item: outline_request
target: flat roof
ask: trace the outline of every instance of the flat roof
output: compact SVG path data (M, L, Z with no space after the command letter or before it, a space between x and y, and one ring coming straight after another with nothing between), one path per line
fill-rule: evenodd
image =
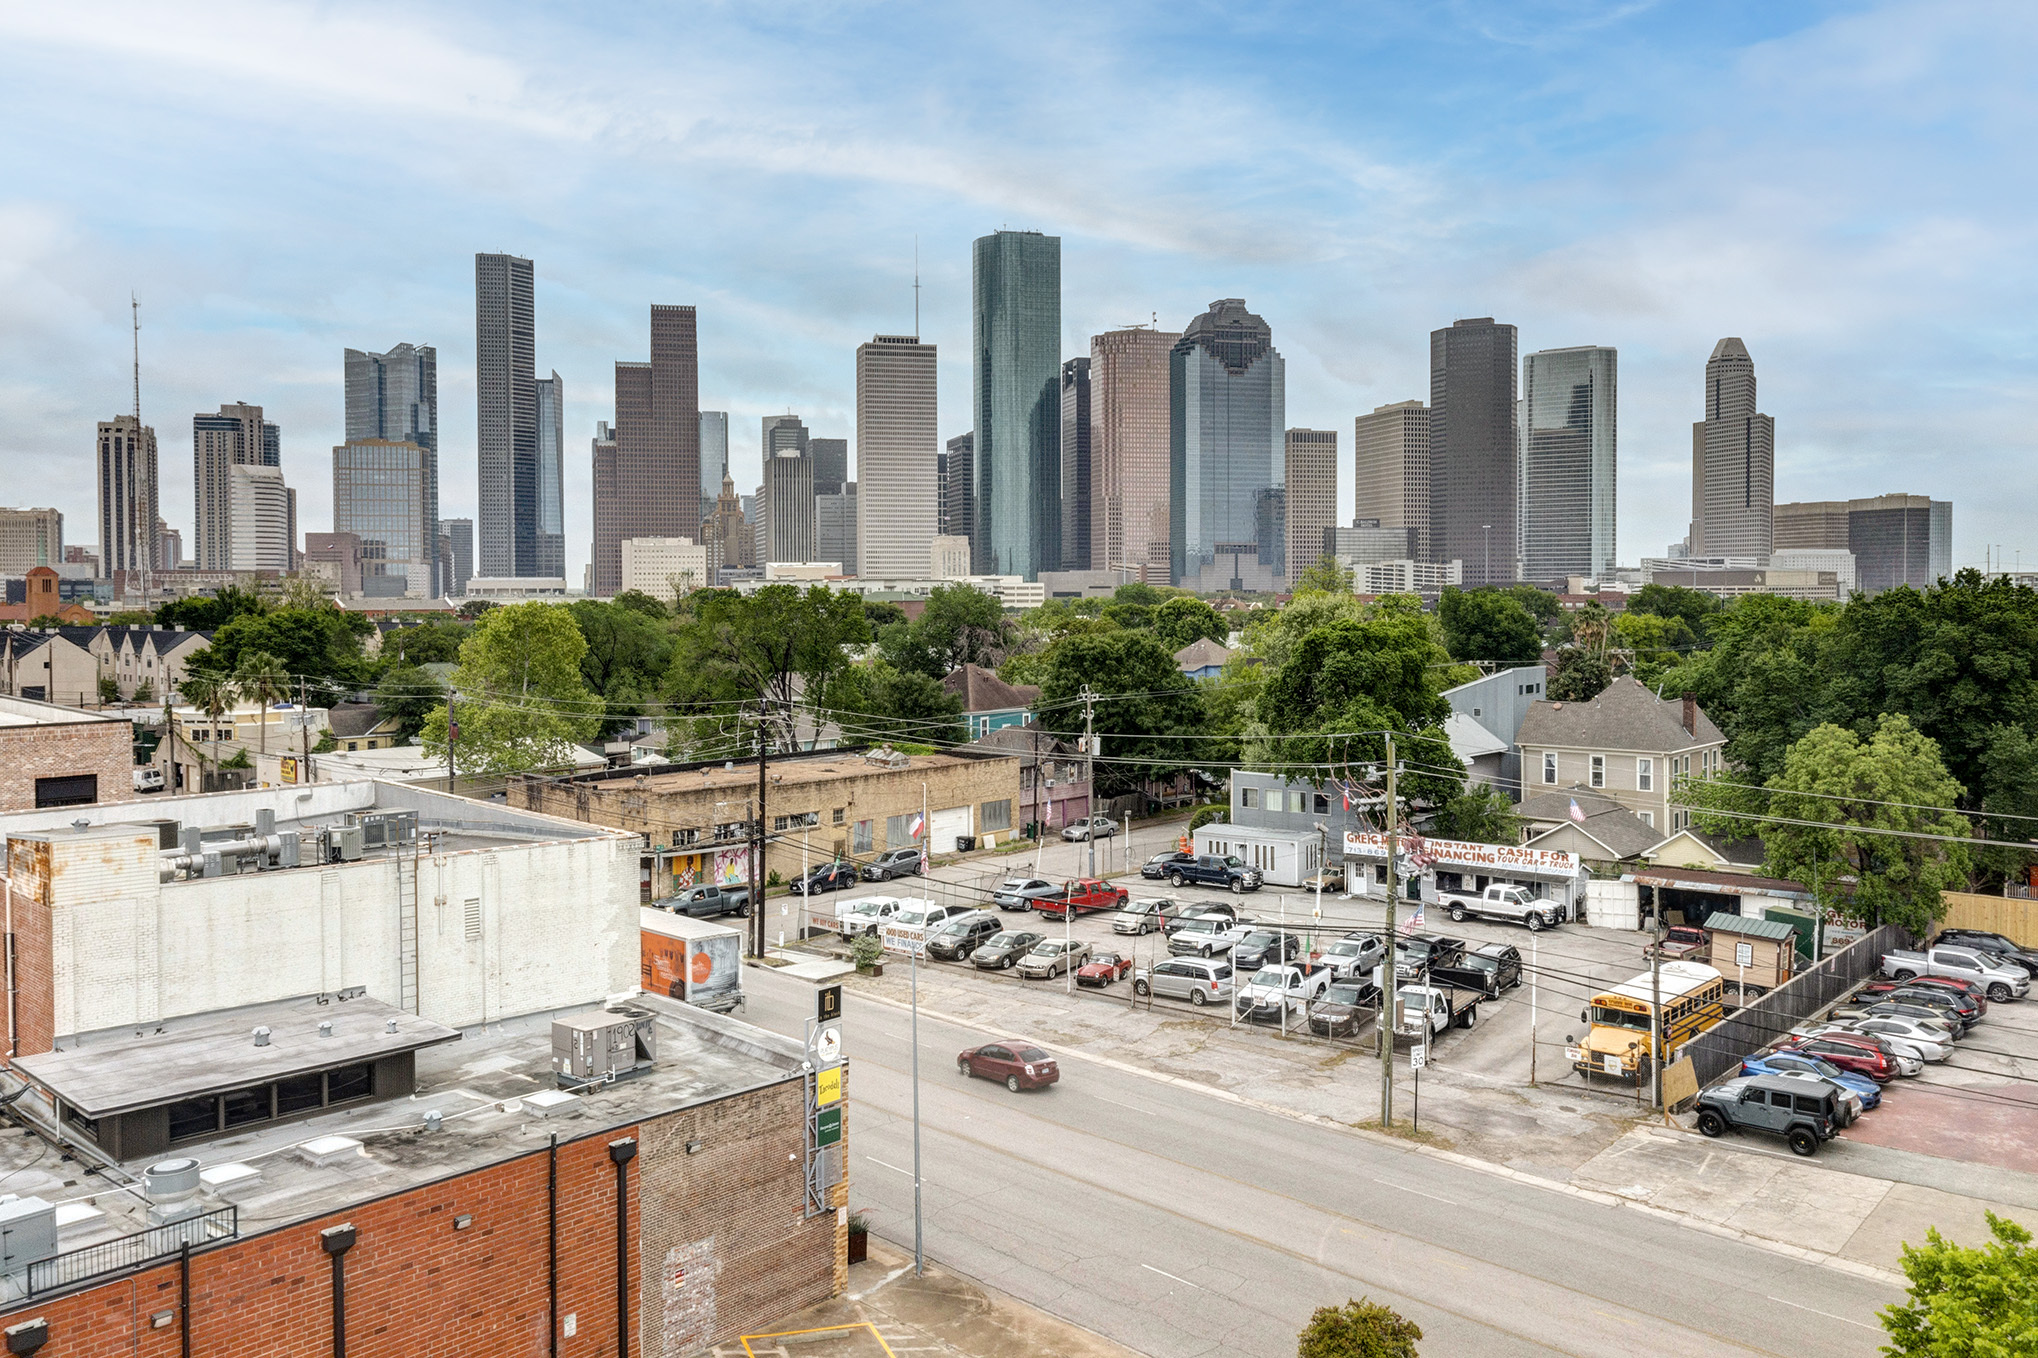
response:
M1746 873L1652 866L1625 874L1621 880L1654 886L1733 895L1755 894L1809 899L1810 895L1804 885L1794 881L1770 878Z
M300 1120L265 1123L176 1146L170 1154L196 1158L209 1176L202 1205L239 1204L243 1234L350 1210L354 1205L543 1150L555 1132L562 1142L603 1133L677 1110L800 1077L800 1045L742 1022L651 994L629 1001L655 1017L657 1061L637 1075L562 1098L552 1068L551 1020L599 1009L597 1004L503 1020L460 1031L460 1040L418 1049L416 1093L407 1098L361 1100ZM151 1225L138 1186L122 1186L158 1156L127 1161L108 1177L86 1173L83 1161L60 1159L39 1136L0 1137L0 1173L9 1192L49 1200L60 1208L59 1248L66 1251L138 1233ZM359 1141L359 1149L313 1164L307 1144L331 1136ZM46 1126L49 1106L33 1092L14 1106ZM424 1130L426 1112L441 1115L440 1131Z
M344 1000L331 995L305 997L167 1020L128 1037L129 1029L101 1037L66 1038L71 1048L18 1058L12 1065L87 1117L95 1118L248 1086L460 1040L460 1031L363 995ZM257 1046L252 1032L258 1027L269 1028L269 1044ZM320 1035L320 1023L331 1023L330 1035Z
M0 728L103 722L125 722L127 718L14 696L0 696Z
M773 792L850 777L890 775L904 777L938 769L966 767L1007 758L1017 764L1017 754L999 752L980 757L945 754L901 756L896 765L866 760L862 751L845 751L768 761L767 772ZM722 765L645 773L640 765L637 769L568 780L574 785L619 792L682 795L708 791L754 791L757 783L757 761L735 763L732 769ZM730 819L740 819L740 807L730 812Z

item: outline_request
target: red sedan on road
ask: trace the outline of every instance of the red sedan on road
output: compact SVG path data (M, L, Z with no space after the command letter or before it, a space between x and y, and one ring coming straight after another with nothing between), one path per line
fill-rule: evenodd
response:
M1077 970L1075 978L1077 985L1103 987L1130 974L1133 968L1133 960L1128 956L1114 952L1107 951L1095 954L1088 963Z
M1031 1043L1017 1040L1000 1040L962 1051L958 1057L958 1070L964 1077L976 1077L1002 1081L1012 1092L1045 1087L1059 1081L1058 1065L1047 1053Z

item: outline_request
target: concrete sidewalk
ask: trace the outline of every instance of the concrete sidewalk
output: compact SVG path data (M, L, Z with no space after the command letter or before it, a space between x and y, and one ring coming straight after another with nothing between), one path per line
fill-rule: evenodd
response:
M911 1253L871 1235L868 1261L851 1266L848 1293L790 1316L767 1334L747 1336L705 1351L714 1358L888 1358L909 1354L959 1358L1029 1358L1046 1353L1062 1358L1139 1358L1138 1353L928 1262L923 1277L913 1275Z

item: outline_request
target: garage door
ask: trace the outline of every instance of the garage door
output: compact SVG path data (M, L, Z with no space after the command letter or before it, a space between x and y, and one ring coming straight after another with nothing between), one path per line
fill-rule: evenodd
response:
M932 832L929 841L930 852L937 853L955 852L957 838L972 835L973 807L967 805L958 807L937 810L932 813Z

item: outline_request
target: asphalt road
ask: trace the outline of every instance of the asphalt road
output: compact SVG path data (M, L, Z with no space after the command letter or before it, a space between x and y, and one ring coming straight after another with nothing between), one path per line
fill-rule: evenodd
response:
M920 1024L924 1218L927 1253L947 1266L1157 1358L1236 1354L1286 1358L1312 1309L1362 1295L1390 1304L1422 1325L1428 1353L1503 1355L1868 1355L1879 1347L1874 1311L1899 1295L1880 1284L1637 1213L1526 1185L1369 1139L1265 1112L1065 1054L1060 1086L1022 1095L956 1073L955 1053L991 1036L923 1017ZM843 1027L850 1067L848 1137L852 1205L872 1210L877 1233L911 1247L913 1212L910 1046L906 1014L850 993ZM811 1011L813 988L757 968L746 971L751 1022L796 1036Z

